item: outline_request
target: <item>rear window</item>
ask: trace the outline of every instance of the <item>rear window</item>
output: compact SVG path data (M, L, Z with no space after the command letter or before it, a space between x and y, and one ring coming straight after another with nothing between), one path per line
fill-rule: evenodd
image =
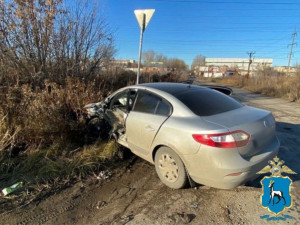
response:
M193 89L195 90L190 90L183 93L177 94L176 97L182 102L193 112L197 115L200 116L210 116L218 114L236 109L242 107L243 105L232 98L225 95L217 91L211 90L198 90Z

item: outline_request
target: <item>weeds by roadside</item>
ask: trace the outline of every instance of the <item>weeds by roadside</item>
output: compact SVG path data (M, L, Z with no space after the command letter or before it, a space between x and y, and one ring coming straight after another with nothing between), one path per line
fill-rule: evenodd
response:
M279 76L270 75L266 74L261 75L261 74L256 75L247 79L247 78L240 76L231 76L223 78L219 78L207 79L220 84L231 85L235 86L242 87L253 92L255 92L271 96L284 98L294 102L300 103L300 75L299 73L292 76L283 75Z
M93 102L98 102L106 95L118 88L126 86L132 73L127 74L123 72L114 75L114 79L107 75L103 74L101 78L85 81L81 79L67 77L64 86L53 82L45 81L40 84L41 88L34 88L29 84L25 84L21 86L16 85L9 87L2 87L0 98L0 190L13 184L20 181L24 181L26 190L31 189L38 195L39 186L46 184L50 188L59 185L64 185L65 181L69 180L80 179L94 172L101 170L107 161L113 162L120 148L113 142L97 142L90 145L86 145L84 140L85 128L85 118L82 110L84 105ZM15 198L9 197L0 200L0 206L2 205L1 201L6 202Z
M86 130L83 106L89 103L100 101L115 90L127 85L133 84L136 74L131 72L122 71L113 75L107 72L88 80L67 77L63 85L45 80L34 88L30 84L16 85L1 89L0 102L0 190L22 180L25 185L22 193L18 194L18 199L14 194L0 199L0 211L3 206L11 204L24 205L49 193L64 187L71 182L84 178L91 174L96 173L110 166L122 158L119 145L112 141L97 141L91 144L87 144L84 137ZM158 78L164 81L179 81L183 77L179 74L169 74ZM145 81L156 78L147 74L142 77Z
M44 189L51 189L62 186L74 179L79 179L100 170L104 165L111 164L118 155L119 149L113 142L97 142L88 146L84 138L86 130L83 106L89 103L98 102L117 89L135 83L136 73L124 70L112 63L115 51L113 34L96 4L92 1L75 1L72 5L77 7L65 7L69 4L61 0L49 1L34 1L1 1L0 8L0 41L1 45L0 52L0 190L17 182L23 181L25 190L29 190L30 194L22 192L17 201L13 195L5 198L0 198L0 208L10 200L23 203L28 201L27 196L34 195L30 199L39 198ZM141 78L141 82L162 81L177 81L181 79L185 80L188 72L182 73L178 70L174 70L162 76L158 75L144 74Z
M120 158L119 154L120 148L113 140L108 142L97 142L91 145L69 151L60 156L56 155L56 150L63 146L50 145L52 146L47 149L36 149L22 154L21 156L8 158L1 157L1 165L0 180L1 186L8 186L19 181L23 181L25 185L20 191L9 196L0 198L0 214L11 208L18 206L23 206L33 201L37 201L51 193L66 187L79 180L87 178L89 175L97 173L108 168L110 169L114 167L116 163Z

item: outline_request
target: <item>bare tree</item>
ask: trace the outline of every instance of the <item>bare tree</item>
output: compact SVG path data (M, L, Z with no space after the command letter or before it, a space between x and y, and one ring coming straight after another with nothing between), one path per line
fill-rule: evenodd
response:
M167 57L162 54L158 53L160 54L156 54L155 57L155 61L157 62L161 62L165 64L167 61Z
M204 66L205 64L205 57L201 55L197 55L194 59L192 63L192 68L196 67L197 66Z
M90 75L97 67L101 66L111 58L114 53L113 38L104 18L97 13L96 2L87 1L75 1L75 8L69 11L64 8L62 0L0 0L0 82L9 78L13 82L31 82L35 80L48 78L61 81L67 76L78 76L82 77Z
M176 58L169 58L160 53L158 53L152 50L148 50L143 53L143 63L146 65L151 64L151 62L162 62L164 66L169 68L171 70L187 70L187 66L183 60Z
M142 53L143 64L150 64L150 63L155 61L156 52L152 50L149 50Z
M186 64L183 60L175 58L170 58L172 59L168 59L166 65L167 63L167 65L171 70L175 70L184 71L188 69L187 65Z

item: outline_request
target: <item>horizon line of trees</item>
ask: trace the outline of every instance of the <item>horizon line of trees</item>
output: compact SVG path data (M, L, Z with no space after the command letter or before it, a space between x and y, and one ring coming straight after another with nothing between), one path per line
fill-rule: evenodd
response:
M142 53L142 64L148 66L152 64L154 62L159 62L163 64L165 66L163 67L171 68L175 70L184 71L188 70L188 65L182 60L175 57L173 58L169 58L166 56L160 53L158 53L153 50L148 50Z
M142 53L142 63L145 65L149 65L153 62L162 62L165 67L172 68L179 70L187 70L189 69L187 64L186 64L184 60L176 58L177 57L171 58L169 58L161 53L158 53L153 50L148 50ZM204 56L199 54L194 59L192 63L191 68L193 68L196 66L201 66L205 65L205 58Z

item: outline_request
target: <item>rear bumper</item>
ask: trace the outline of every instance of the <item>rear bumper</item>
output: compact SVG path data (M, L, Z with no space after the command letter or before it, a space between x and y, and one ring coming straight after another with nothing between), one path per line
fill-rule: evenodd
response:
M273 159L277 154L279 150L280 145L279 140L275 137L270 146L259 153L255 155L250 158L246 159L241 156L236 149L228 150L218 149L208 150L204 149L193 155L186 155L182 156L183 160L192 179L197 183L213 187L224 189L231 189L243 184L258 177L256 173L267 165L268 160ZM207 160L202 160L205 156ZM232 176L233 173L236 176Z

